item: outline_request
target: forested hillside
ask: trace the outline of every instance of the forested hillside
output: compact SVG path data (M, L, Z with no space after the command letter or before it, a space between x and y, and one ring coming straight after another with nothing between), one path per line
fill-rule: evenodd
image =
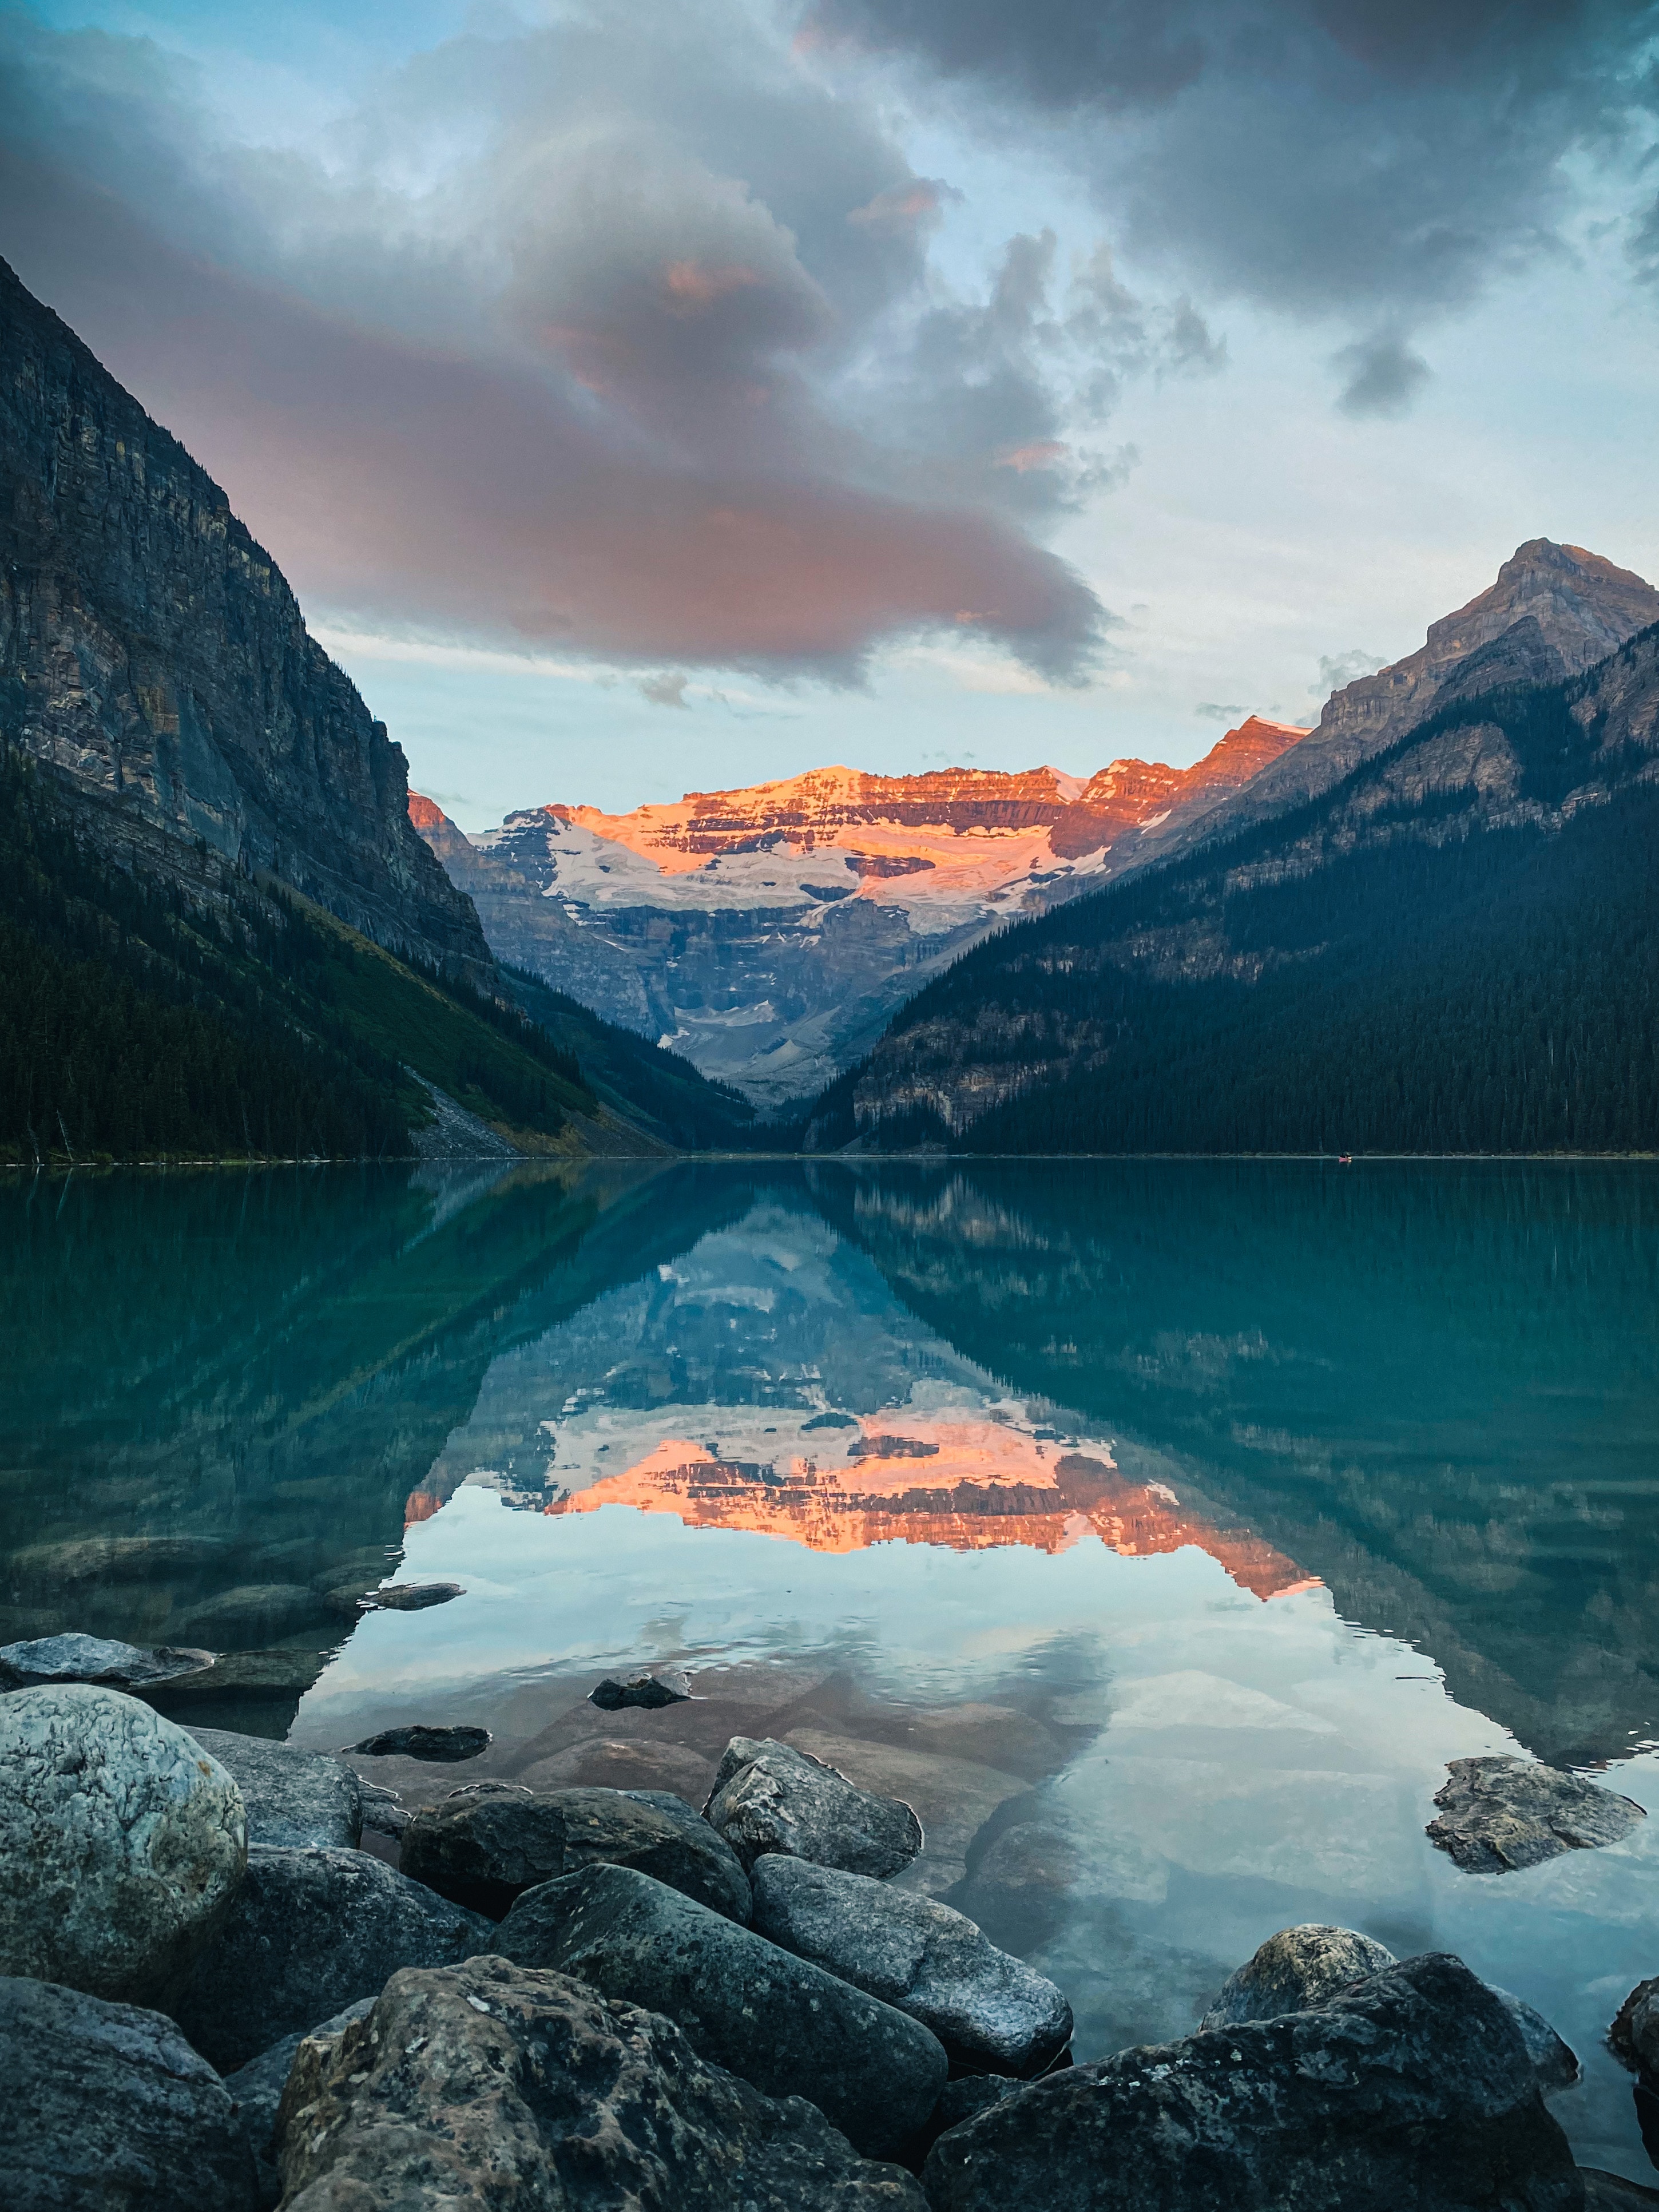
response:
M1513 685L1435 713L1320 799L1137 880L1011 931L970 954L907 1007L872 1054L819 1101L808 1146L999 1152L1540 1152L1659 1150L1659 782L1656 779L1659 630L1648 630L1588 674L1564 684Z

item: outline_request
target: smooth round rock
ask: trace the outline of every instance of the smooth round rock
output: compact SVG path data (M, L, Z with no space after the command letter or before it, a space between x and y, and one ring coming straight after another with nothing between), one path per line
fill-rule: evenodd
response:
M247 1864L246 1819L241 1794L230 1775L182 1729L137 1699L106 1688L72 1685L12 1691L0 1700L0 1973L30 1976L115 2001L165 2005L227 1917Z

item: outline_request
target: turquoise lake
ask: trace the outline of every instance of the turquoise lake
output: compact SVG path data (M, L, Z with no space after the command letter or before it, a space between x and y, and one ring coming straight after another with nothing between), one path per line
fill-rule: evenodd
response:
M1165 1163L592 1165L138 1175L0 1182L0 1641L71 1629L230 1654L216 1698L167 1707L174 1716L337 1748L393 1722L483 1722L495 1741L465 1769L359 1762L416 1800L485 1774L702 1792L731 1734L782 1735L919 1809L928 1845L902 1881L955 1901L1062 1984L1076 2009L1078 2057L1188 2033L1221 1981L1274 1929L1311 1919L1359 1927L1401 1953L1448 1948L1545 2012L1584 2062L1584 2082L1552 2104L1583 2161L1650 2179L1637 2097L1601 2038L1629 1987L1659 1969L1659 1816L1617 1844L1498 1877L1462 1874L1423 1834L1449 1758L1516 1750L1579 1770L1659 1813L1659 1171L1646 1165ZM600 1713L586 1694L605 1672L666 1662L691 1669L696 1698L665 1712ZM455 1580L465 1594L431 1611L357 1616L356 1599L390 1577Z

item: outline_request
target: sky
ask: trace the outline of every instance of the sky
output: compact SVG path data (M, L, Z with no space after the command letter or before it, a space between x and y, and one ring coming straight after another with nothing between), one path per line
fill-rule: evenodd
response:
M1084 775L1126 755L1188 764L1247 713L1310 723L1334 685L1412 650L1527 538L1575 542L1659 580L1653 395L1659 320L1659 7L1594 0L330 0L255 8L232 0L0 0L0 253L217 478L410 761L411 778L471 830L550 799L623 808L837 763L887 773L1050 764Z

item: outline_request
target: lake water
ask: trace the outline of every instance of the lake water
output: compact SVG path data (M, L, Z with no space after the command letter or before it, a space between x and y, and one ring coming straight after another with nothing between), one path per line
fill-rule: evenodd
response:
M1545 2011L1581 2055L1587 2080L1553 2105L1583 2161L1650 2179L1632 2087L1600 2039L1631 1984L1659 1969L1659 1817L1617 1845L1498 1878L1463 1875L1423 1836L1449 1758L1518 1748L1585 1771L1659 1811L1659 1173L1646 1166L1162 1164L272 1170L0 1183L0 1641L71 1628L234 1653L219 1698L173 1713L332 1748L398 1721L483 1721L496 1741L466 1769L359 1762L417 1800L483 1775L676 1789L697 1802L731 1734L781 1735L919 1808L928 1848L904 1881L958 1903L1062 1984L1077 2011L1079 2057L1187 2032L1227 1973L1274 1929L1311 1919L1359 1927L1402 1953L1446 1948ZM689 1666L698 1696L665 1712L600 1713L586 1697L602 1674L640 1662ZM459 1581L465 1595L423 1613L355 1615L358 1595L390 1576Z

